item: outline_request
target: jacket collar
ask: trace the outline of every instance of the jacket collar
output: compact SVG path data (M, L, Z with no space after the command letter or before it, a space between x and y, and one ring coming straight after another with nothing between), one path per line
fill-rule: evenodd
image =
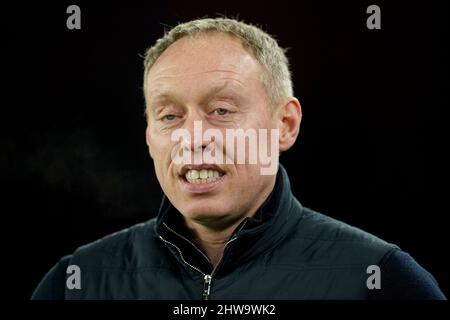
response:
M274 188L263 204L251 218L246 218L236 229L230 239L235 239L226 246L221 262L217 269L217 276L228 273L241 264L275 247L289 234L291 229L295 227L301 216L303 209L292 194L289 179L284 167L280 163ZM155 235L164 239L176 245L182 253L185 261L201 270L208 275L212 268L203 252L190 241L190 234L184 226L181 214L171 204L167 198L163 196L155 227ZM294 201L300 209L300 214L293 214ZM175 254L180 261L179 255Z

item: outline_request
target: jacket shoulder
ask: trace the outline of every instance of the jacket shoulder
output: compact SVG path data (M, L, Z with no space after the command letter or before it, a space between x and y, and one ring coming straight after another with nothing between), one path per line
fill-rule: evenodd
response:
M164 260L160 259L161 255L155 251L161 250L154 233L155 219L150 220L111 234L91 243L81 246L70 255L64 257L45 275L32 295L32 299L66 299L97 298L101 296L103 283L107 276L116 279L119 274L130 274L139 271L145 272L148 268L160 268ZM82 290L70 290L66 289L67 268L73 265L78 266L81 273L80 277ZM112 281L116 285L120 282ZM154 254L145 254L150 252Z
M380 267L383 273L381 290L369 290L369 299L380 300L408 299L409 300L446 300L445 296L439 287L438 283L431 273L425 269L412 257L406 252L399 250L394 250L393 252L385 256L382 261Z
M384 256L393 250L400 249L394 244L390 243L356 227L350 225L346 223L307 208L303 208L303 212L294 231L288 239L290 250L294 250L299 253L297 256L303 262L324 265L353 265L358 264L363 265L374 264L378 264Z
M322 241L345 242L349 242L385 245L391 247L396 247L396 246L385 241L370 233L339 220L315 211L305 207L301 223L296 233L296 237L315 239Z
M76 249L71 258L70 263L86 267L105 268L116 268L125 269L133 267L133 269L150 261L143 261L143 257L142 252L151 252L156 248L156 244L154 233L155 218L148 221L137 224L131 227L115 232L100 239L80 247ZM148 257L153 255L144 255Z

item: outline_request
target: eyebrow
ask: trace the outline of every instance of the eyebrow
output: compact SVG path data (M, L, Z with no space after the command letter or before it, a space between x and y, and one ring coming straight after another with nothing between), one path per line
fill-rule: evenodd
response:
M230 89L231 91L235 92L234 86L235 88L236 84L232 83L235 81L240 85L243 85L240 81L230 78L226 78L222 80L235 80L232 82L226 81L218 85L212 85L204 95L201 100L202 103L209 100L213 97L217 95L226 89ZM149 92L149 105L151 106L158 101L172 99L170 98L176 95L170 91L166 91L158 89L155 89Z

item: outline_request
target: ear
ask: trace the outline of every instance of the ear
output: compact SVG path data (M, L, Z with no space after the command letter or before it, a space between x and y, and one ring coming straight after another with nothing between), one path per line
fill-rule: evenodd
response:
M150 136L151 138L150 130L150 126L147 122L147 125L145 133L146 139L146 143L148 147L149 153L151 158L153 159L152 150L151 152Z
M279 146L280 152L286 151L291 148L294 144L296 140L298 135L302 116L302 112L300 103L297 99L293 97L286 101L280 106L278 107L277 114L278 127L280 131L279 142Z

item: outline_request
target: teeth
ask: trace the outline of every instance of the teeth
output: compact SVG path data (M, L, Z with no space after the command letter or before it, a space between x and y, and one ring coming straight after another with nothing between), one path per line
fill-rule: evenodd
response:
M191 183L196 184L212 182L218 179L223 176L223 174L215 170L206 170L204 169L199 171L197 170L188 170L185 175L186 179Z
M208 177L208 170L201 170L200 173L200 178L203 179L209 178Z
M190 170L189 172L188 170L188 174L190 171L190 177L192 180L200 178L199 177L199 172L196 170Z

